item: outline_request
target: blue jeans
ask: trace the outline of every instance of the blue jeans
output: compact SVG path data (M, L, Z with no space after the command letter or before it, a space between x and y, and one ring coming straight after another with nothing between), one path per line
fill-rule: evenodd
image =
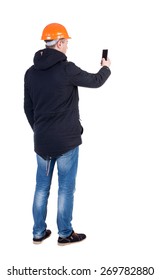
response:
M60 237L66 237L70 235L73 230L71 222L72 220L73 205L75 188L76 175L77 171L78 161L79 147L76 147L68 152L56 158L52 158L51 160L45 160L37 154L37 164L36 187L34 196L33 207L33 215L34 221L33 234L34 238L40 238L44 236L46 231L47 226L46 221L47 211L47 207L50 190L55 163L57 162L58 176L58 194L57 215L57 219L58 233Z

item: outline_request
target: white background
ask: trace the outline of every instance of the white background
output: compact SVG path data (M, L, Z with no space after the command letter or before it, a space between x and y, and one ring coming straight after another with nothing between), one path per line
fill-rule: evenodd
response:
M161 57L160 28L161 24L159 0L135 0L65 1L6 1L0 6L1 66L1 108L0 112L1 140L1 173L0 206L1 224L0 235L1 269L0 274L2 279L18 279L18 277L7 276L7 269L13 266L21 269L25 267L40 268L59 268L63 265L67 268L91 268L92 276L82 276L83 279L102 279L100 268L112 266L152 266L156 269L154 276L103 276L110 279L160 279L161 275L160 265L161 235L160 219L161 209L160 205L161 135L160 125L161 115L161 94L160 73ZM57 173L55 168L48 210L48 226L52 231L52 236L41 245L37 246L32 244L32 203L35 184L36 161L33 149L33 135L23 111L23 93L24 73L32 64L34 54L39 48L44 48L44 44L40 39L43 28L51 22L57 22L63 24L72 38L68 45L68 60L72 61L84 70L95 73L99 70L102 48L108 48L111 61L111 68L112 74L107 82L99 89L91 89L79 88L80 102L80 113L84 129L83 144L80 148L80 157L73 217L73 224L75 231L87 233L87 239L83 243L64 247L57 246L56 208L57 196ZM35 279L37 276L25 276L25 279ZM38 279L47 279L51 276L42 276ZM73 279L81 278L81 276L73 276Z

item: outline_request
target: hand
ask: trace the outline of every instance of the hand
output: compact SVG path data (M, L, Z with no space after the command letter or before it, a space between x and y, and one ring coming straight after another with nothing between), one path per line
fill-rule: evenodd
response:
M101 62L101 66L105 66L110 67L111 63L110 59L108 57L106 61L105 58L102 58Z

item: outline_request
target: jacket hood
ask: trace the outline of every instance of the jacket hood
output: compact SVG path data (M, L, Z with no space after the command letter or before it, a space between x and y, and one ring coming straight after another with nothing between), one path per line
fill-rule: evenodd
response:
M53 66L57 63L61 61L66 61L67 59L66 55L63 53L54 49L51 49L48 48L40 50L35 53L34 60L33 60L35 68L38 70L45 70Z

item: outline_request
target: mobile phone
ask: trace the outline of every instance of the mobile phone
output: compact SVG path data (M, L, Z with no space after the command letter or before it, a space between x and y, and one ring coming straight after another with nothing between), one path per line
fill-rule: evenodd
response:
M104 59L107 60L108 54L108 49L103 49L102 52L102 58L106 58Z

